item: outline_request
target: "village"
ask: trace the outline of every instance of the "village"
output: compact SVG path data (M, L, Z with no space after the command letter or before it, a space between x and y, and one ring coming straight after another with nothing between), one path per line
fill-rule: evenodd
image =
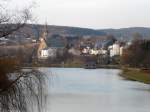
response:
M49 60L51 64L56 62L57 63L55 60L57 60L62 57L63 57L62 60L58 61L58 63L65 63L66 60L69 60L71 54L71 57L74 57L74 60L79 59L82 61L84 60L84 63L88 63L89 62L94 61L94 63L102 65L117 64L119 64L119 59L121 55L122 57L125 48L126 48L132 43L130 42L121 41L116 39L115 38L115 37L111 35L105 36L99 36L95 37L85 36L81 37L58 35L59 34L48 35L48 31L45 26L43 30L43 32L40 38L39 39L39 46L37 52L38 60L42 60L42 63L45 59L46 63L48 59ZM52 62L52 59L53 60L55 61Z
M102 35L97 36L93 35L94 36L88 35L66 35L54 34L48 31L47 25L44 25L38 38L34 34L30 37L24 37L26 38L21 37L20 38L18 34L13 35L12 34L10 38L1 38L0 43L0 50L2 51L0 55L1 57L6 56L13 56L13 54L19 54L20 57L24 58L25 62L24 61L25 65L32 66L33 63L38 66L60 66L65 67L63 66L72 67L82 67L90 63L95 64L99 66L106 65L119 65L121 60L121 56L125 53L127 48L132 44L132 41L128 41L119 39L117 39L112 35L106 35L102 36Z
M39 66L65 66L72 67L70 66L77 67L75 66L82 67L89 63L100 65L119 65L120 63L120 58L123 54L128 46L130 46L132 41L128 41L118 40L112 35L98 36L91 36L87 35L87 36L70 35L66 35L52 34L48 31L47 26L46 24L42 29L41 33L37 39L33 36L30 39L29 37L25 38L18 37L18 35L17 34L10 38L1 38L0 42L1 56L1 57L6 55L11 56L19 51L21 51L20 56L26 58L23 60L27 60L24 65L32 65L32 62L33 63Z
M0 112L150 112L150 29L149 15L150 5L150 0L1 0L0 3Z

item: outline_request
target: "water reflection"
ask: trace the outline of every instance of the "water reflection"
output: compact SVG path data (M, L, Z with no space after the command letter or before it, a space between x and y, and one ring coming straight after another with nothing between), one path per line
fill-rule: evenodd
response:
M49 102L48 111L49 112L149 112L150 110L150 106L149 108L150 102L150 86L146 84L141 83L134 81L123 80L118 74L119 74L120 70L108 69L110 70L103 69L99 69L91 70L76 68L42 68L42 72L43 70L48 75L51 71L53 74L53 86L50 87L48 104Z

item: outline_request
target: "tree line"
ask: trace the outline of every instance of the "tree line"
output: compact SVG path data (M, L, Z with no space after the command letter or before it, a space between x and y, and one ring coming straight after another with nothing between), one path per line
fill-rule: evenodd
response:
M150 40L138 39L134 39L136 40L133 40L131 45L125 49L123 54L121 58L122 58L122 64L130 67L145 68L150 68Z

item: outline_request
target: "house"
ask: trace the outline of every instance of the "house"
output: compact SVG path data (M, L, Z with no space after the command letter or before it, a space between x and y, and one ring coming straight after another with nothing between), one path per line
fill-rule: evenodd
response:
M109 46L108 51L109 49L110 57L116 56L120 56L124 53L123 52L124 47L118 42L114 43L113 45Z
M90 52L91 55L98 55L98 53L99 53L97 49L91 49Z
M40 57L44 59L44 58L48 58L49 56L49 51L46 47L45 49L42 49L41 52Z
M49 47L48 50L48 57L55 58L57 55L57 48L53 47L55 48L52 47Z
M86 47L81 50L82 54L89 54L90 52L90 47Z
M47 59L48 57L55 58L57 55L57 49L55 48L48 47L46 48L41 50L40 58L43 59Z

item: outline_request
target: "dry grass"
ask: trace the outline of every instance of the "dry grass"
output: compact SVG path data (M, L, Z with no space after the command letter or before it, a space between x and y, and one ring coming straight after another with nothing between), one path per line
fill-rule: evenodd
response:
M150 84L150 73L144 70L145 71L138 69L123 69L123 71L121 75L122 76L128 79L133 80L139 81L145 83Z

